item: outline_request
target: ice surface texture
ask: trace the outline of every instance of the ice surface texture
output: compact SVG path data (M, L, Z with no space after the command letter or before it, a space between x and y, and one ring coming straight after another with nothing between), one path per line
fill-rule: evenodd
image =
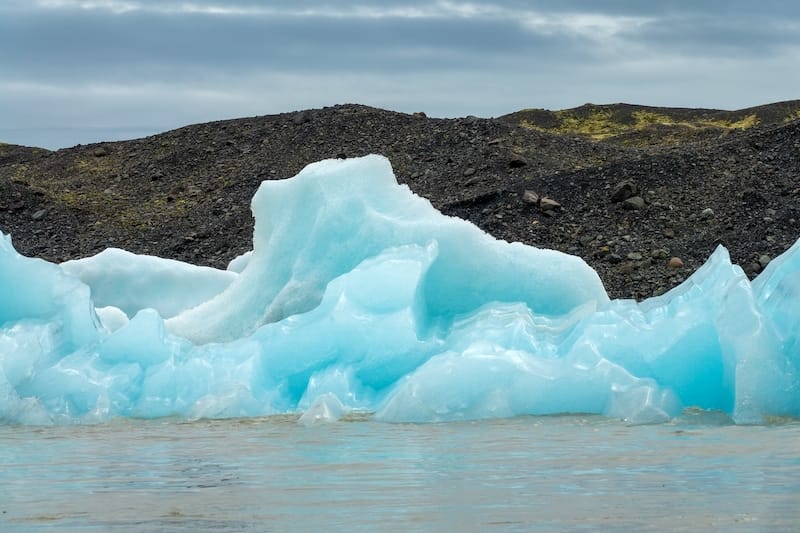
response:
M95 256L58 265L18 255L8 236L0 235L0 422L30 424L92 423L115 417L236 417L298 412L304 425L335 420L354 409L372 412L380 420L425 422L575 412L604 414L637 423L664 422L690 406L723 411L739 423L761 423L769 415L800 416L800 243L772 262L752 285L722 247L688 280L665 295L642 302L609 300L596 273L577 257L494 239L469 223L443 215L396 180L385 157L371 156L359 159L323 161L309 166L291 180L264 182L252 201L256 223L252 250L223 271L110 249Z

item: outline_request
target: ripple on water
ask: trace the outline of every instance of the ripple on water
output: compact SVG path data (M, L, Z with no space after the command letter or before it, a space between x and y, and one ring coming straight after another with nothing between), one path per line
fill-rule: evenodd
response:
M584 528L638 529L650 527L689 531L703 528L792 530L800 528L800 424L796 420L770 426L732 426L714 414L688 412L675 423L655 426L632 426L597 416L530 417L445 424L382 424L361 413L339 423L302 427L294 416L194 422L118 420L105 425L37 428L0 426L0 518L4 531L61 530L247 531L348 528L402 530L453 528L511 530L542 530Z

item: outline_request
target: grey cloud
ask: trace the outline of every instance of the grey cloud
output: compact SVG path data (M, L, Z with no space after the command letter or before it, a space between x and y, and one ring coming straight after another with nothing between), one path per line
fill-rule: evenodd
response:
M36 77L56 75L68 78L90 75L123 77L126 72L134 76L150 71L173 70L174 74L208 68L234 72L241 69L364 70L449 70L502 64L505 58L557 53L577 62L584 53L574 38L561 35L538 35L517 24L491 18L459 20L419 18L403 19L392 18L372 20L368 24L353 18L331 19L316 16L302 17L212 17L201 15L173 16L146 12L112 16L97 12L49 12L38 17L19 21L4 18L0 23L0 58L6 70Z
M663 0L655 1L633 0L604 0L600 3L596 0L534 0L514 2L515 7L520 8L526 7L551 11L579 13L598 12L613 15L627 15L660 17L670 15L696 16L705 15L721 18L741 18L756 15L768 14L778 19L800 16L800 4L783 0L727 0L723 2L695 0Z
M755 16L745 19L728 19L704 16L689 17L685 16L670 17L647 23L636 29L629 37L631 41L644 46L657 46L663 51L673 51L700 57L759 56L800 47L800 28L793 27L779 20Z
M95 139L99 131L156 131L193 122L330 105L347 101L443 116L472 114L497 115L523 107L568 107L586 102L623 101L660 105L739 107L799 96L791 91L800 85L800 74L794 74L800 43L800 3L774 0L728 2L613 0L499 0L491 2L422 1L232 0L182 2L175 0L7 0L0 4L0 112L3 141L18 135L33 139L34 131L63 132L64 139Z

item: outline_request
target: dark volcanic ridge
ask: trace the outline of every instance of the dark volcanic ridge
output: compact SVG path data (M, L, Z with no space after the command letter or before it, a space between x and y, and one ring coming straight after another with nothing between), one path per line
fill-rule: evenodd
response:
M561 250L583 257L600 274L611 296L641 298L662 293L687 278L721 243L752 277L772 258L786 250L800 235L800 100L735 111L657 108L619 104L560 111L527 110L492 119L477 118L439 119L350 105L193 125L142 139L94 144L55 151L0 144L0 230L11 234L20 253L59 262L114 247L224 268L229 260L251 247L252 225L249 203L261 180L287 178L320 159L381 153L390 158L398 179L446 213L467 219L498 238Z

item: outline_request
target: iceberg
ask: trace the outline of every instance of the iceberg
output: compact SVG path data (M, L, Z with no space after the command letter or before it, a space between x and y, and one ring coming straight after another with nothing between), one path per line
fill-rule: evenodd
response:
M560 252L496 240L468 222L442 214L395 179L387 158L374 155L350 160L327 160L310 165L289 180L263 182L252 202L255 225L252 250L221 270L111 249L92 257L56 264L17 254L8 235L0 234L0 424L54 424L99 423L118 417L218 418L297 414L301 424L330 423L355 410L387 422L432 422L565 413L596 413L638 423L663 423L690 407L725 412L735 423L763 423L771 416L800 417L800 241L772 262L752 284L721 246L693 276L666 294L641 302L609 299L596 272L581 259Z

